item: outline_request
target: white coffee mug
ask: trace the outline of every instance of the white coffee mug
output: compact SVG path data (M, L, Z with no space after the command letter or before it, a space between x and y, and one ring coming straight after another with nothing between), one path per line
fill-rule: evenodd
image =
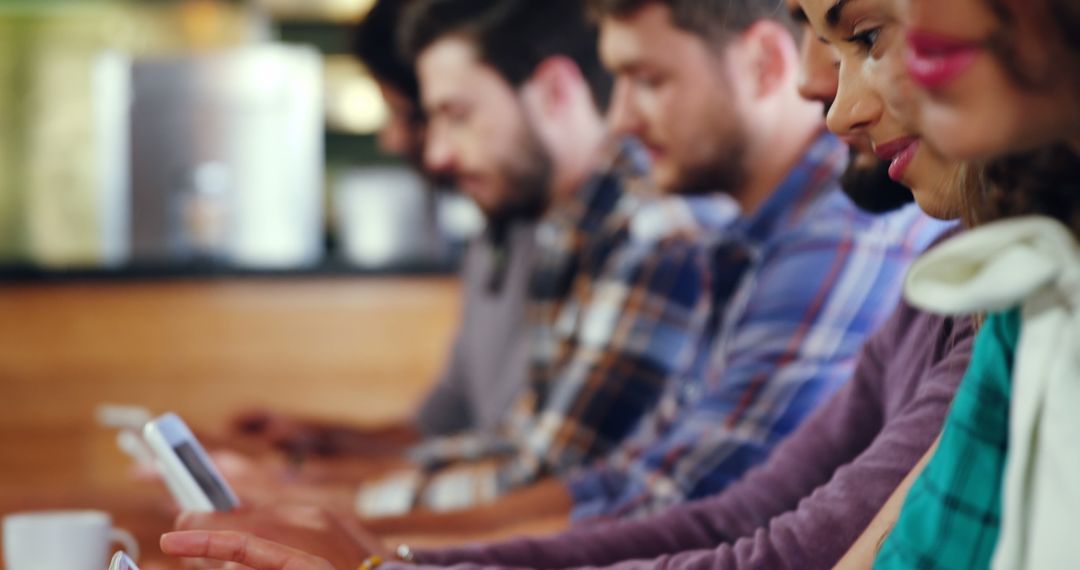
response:
M7 570L102 570L106 568L113 543L120 543L133 559L137 559L139 552L137 541L129 532L113 527L110 515L104 512L87 510L83 511L46 511L14 514L4 518L3 531L4 557Z

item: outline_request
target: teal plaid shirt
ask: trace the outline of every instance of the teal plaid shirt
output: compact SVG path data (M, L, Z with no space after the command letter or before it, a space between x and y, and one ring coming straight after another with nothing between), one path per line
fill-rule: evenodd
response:
M938 449L910 490L894 529L883 545L874 565L875 570L905 569L934 570L974 570L988 568L997 542L1001 517L1002 492L1007 452L1012 369L1021 321L1019 309L990 316L977 339L969 369L958 390L944 428Z

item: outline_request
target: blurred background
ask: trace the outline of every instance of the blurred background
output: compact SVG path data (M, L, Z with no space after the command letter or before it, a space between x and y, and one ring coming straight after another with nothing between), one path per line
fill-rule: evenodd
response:
M467 203L449 194L428 191L420 177L378 152L375 135L388 115L378 89L362 65L350 55L353 27L370 8L371 0L1 0L0 5L0 266L28 269L216 267L273 270L325 267L435 267L451 265L461 243L479 229L480 219Z
M103 488L133 492L113 432L93 420L100 403L135 404L157 413L176 410L198 429L213 431L239 410L258 406L367 423L407 415L438 373L458 316L458 286L454 271L463 243L480 229L481 219L469 202L428 185L404 164L379 154L376 134L387 115L378 87L350 53L353 27L368 11L370 0L0 0L0 512L46 504L95 506ZM86 489L93 500L63 499ZM54 502L26 502L39 491Z

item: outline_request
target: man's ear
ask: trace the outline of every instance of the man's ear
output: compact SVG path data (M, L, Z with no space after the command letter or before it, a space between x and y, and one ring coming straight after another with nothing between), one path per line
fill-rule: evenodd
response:
M526 86L528 96L533 98L533 102L538 105L545 115L554 116L564 115L578 97L588 94L588 87L579 67L570 58L563 56L555 56L544 59L535 69Z
M754 24L743 33L742 43L749 64L745 69L750 73L755 87L754 92L755 97L762 98L768 97L784 86L792 73L797 72L798 60L798 47L791 32L779 23L767 19Z

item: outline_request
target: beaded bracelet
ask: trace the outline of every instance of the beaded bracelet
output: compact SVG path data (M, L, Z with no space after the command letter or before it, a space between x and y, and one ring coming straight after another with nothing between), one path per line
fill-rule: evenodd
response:
M412 564L415 562L415 554L409 546L405 544L400 544L395 551L396 559L401 562ZM364 560L360 565L357 570L375 570L384 563L383 557L375 555Z

